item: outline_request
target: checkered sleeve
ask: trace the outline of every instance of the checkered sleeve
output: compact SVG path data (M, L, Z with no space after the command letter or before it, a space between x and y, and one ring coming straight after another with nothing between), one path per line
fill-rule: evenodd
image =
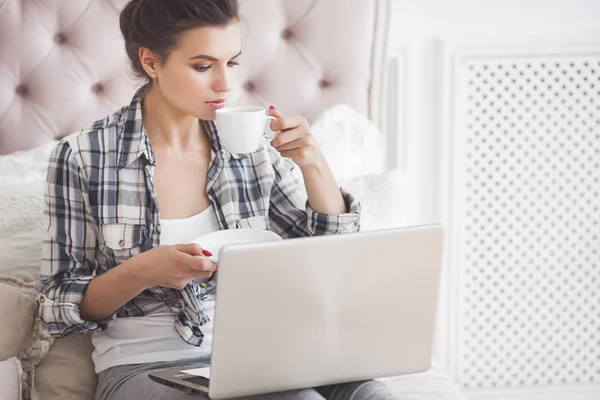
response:
M100 330L106 327L110 319L98 323L83 320L80 315L79 307L90 282L96 274L95 254L98 234L97 226L92 216L87 198L87 191L84 176L77 162L73 151L67 141L61 141L50 156L45 197L45 214L48 219L48 228L43 243L40 278L41 286L39 314L51 335L59 337L75 333L86 333Z
M360 203L347 192L340 187L348 212L340 215L329 215L316 212L309 205L304 188L292 170L298 167L291 161L282 157L273 149L271 153L275 175L275 181L272 188L269 211L270 228L284 238L358 232L360 228L360 216L361 212Z

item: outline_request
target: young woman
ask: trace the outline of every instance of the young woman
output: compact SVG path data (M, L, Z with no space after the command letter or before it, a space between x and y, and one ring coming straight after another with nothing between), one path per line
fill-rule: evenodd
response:
M198 398L153 382L146 376L151 370L210 362L213 316L217 266L202 255L210 255L210 251L189 242L209 231L247 227L272 230L284 238L358 231L360 206L349 194L339 189L304 117L280 115L274 107L268 112L277 119L271 122L271 129L282 131L271 144L249 155L231 155L221 144L213 121L216 109L223 107L234 82L234 70L241 56L241 36L237 0L133 0L121 11L120 26L134 71L147 82L125 107L60 142L51 157L46 198L49 227L41 266L43 290L40 299L40 315L52 335L63 336L75 333L93 333L94 361L99 378L96 399L187 399ZM316 399L360 399L393 398L386 386L374 380L263 395L257 398ZM296 165L300 167L306 188L305 194L291 172Z

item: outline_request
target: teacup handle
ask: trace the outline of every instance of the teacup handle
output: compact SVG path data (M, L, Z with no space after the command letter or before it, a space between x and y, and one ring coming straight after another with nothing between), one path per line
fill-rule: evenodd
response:
M263 135L263 139L262 144L266 144L271 142L280 131L273 131L270 127L271 120L272 121L278 119L272 116L266 116L265 127L265 131Z

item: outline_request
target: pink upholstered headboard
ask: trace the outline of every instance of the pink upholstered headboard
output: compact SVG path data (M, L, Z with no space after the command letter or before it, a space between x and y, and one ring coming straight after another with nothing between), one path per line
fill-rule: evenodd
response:
M127 0L0 0L0 155L37 146L53 138L59 138L76 131L128 103L138 83L132 79L118 27L118 13ZM237 90L238 104L276 105L283 113L301 113L312 119L329 106L345 102L374 120L382 65L383 49L382 20L382 8L387 7L387 0L241 0L241 10L245 23L244 60Z

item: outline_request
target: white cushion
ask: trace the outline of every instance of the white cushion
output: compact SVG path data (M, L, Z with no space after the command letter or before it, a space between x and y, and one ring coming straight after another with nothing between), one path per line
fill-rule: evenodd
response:
M8 155L0 156L0 274L12 274L18 271L39 271L42 241L47 223L44 214L44 195L48 163L50 154L58 142L50 141L44 145L29 150L16 152Z
M38 181L46 181L47 168L50 154L58 142L53 140L43 145L29 150L19 151L11 154L0 156L0 191L4 186L27 183Z
M13 274L18 271L24 272L28 271L39 272L42 247L42 240L47 226L47 219L44 214L44 192L46 184L44 179L21 184L0 187L0 274Z
M366 117L344 103L329 108L320 115L311 126L314 137L328 162L336 179L347 179L362 175L383 172L385 168L385 139L383 133Z
M338 181L339 185L360 201L362 210L361 217L361 231L366 231L406 226L411 223L411 202L410 195L406 189L406 179L401 170L391 170L382 173L362 175L357 177Z

